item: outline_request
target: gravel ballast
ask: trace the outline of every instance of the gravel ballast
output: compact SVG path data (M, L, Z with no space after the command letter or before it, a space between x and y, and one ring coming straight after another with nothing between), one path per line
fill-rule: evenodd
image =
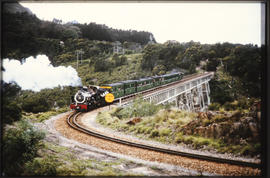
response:
M123 163L119 165L113 165L113 167L122 171L125 172L136 175L157 176L192 176L203 175L207 176L216 175L205 172L199 172L195 170L183 168L176 165L166 164L167 163L154 162L133 157L129 156L125 154L121 154L107 150L103 149L87 144L75 139L70 139L62 134L63 130L67 126L65 121L67 117L71 112L67 112L53 117L41 123L35 123L34 125L41 130L43 130L46 132L46 136L45 140L53 144L66 147L74 151L79 159L94 159L107 162L116 161ZM75 130L71 129L70 134L78 134ZM55 126L61 124L62 122L64 127ZM66 128L66 134L71 128ZM58 131L60 128L61 132Z
M218 175L235 176L260 175L260 170L251 168L232 165L224 164L217 163L194 159L178 156L170 155L153 151L145 150L140 148L136 148L104 140L87 135L71 128L70 128L66 122L66 117L68 116L63 116L55 121L55 126L56 130L60 132L64 136L70 139L75 140L81 143L89 145L105 150L106 153L117 153L122 155L126 155L133 158L133 159L138 158L144 160L158 163L158 165L162 163L177 166L184 170L189 170L189 175ZM83 119L88 118L94 119L98 113L105 108L83 114L79 119L82 119L82 122L86 122Z

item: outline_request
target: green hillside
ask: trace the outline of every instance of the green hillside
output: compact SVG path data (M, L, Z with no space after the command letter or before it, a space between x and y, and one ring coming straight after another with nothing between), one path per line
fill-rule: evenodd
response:
M113 55L109 55L101 59L105 61L101 63L106 65L106 69L101 71L96 71L95 68L96 64L90 59L85 59L81 61L79 60L78 70L77 68L77 61L75 60L62 64L66 66L70 65L75 68L77 69L79 77L81 77L83 85L87 85L92 84L97 85L113 83L120 81L132 79L138 79L147 76L151 76L151 72L145 71L141 69L140 64L141 66L142 54L140 53L137 54L121 55L119 55L119 58L124 57L122 58L126 58L126 62L123 65L115 66L115 60L113 59ZM99 59L96 60L100 61Z

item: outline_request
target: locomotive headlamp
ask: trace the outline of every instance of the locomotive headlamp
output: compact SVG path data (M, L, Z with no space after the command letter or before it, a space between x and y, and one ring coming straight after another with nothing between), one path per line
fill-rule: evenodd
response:
M82 103L86 100L85 99L84 95L80 92L78 93L74 96L74 101L75 99L76 103Z

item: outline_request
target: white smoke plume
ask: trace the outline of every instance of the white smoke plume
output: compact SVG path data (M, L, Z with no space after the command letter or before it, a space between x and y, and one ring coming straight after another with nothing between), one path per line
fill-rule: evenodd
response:
M25 62L21 63L21 62L17 60L13 60L5 59L3 61L3 66L5 70L3 73L3 80L8 83L14 81L24 90L29 89L35 91L39 91L45 88L53 88L59 86L77 86L81 85L81 80L78 76L77 72L74 68L70 66L66 67L65 66L53 67L50 62L46 55L39 55L35 58L31 57L26 58Z

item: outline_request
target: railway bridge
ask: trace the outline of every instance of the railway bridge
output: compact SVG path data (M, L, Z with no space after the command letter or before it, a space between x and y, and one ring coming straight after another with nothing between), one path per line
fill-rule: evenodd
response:
M158 88L152 89L143 93L137 93L128 99L124 98L120 98L118 105L122 106L131 104L136 95L141 94L144 100L148 101L155 104L163 104L172 103L178 108L182 110L197 111L202 111L206 109L210 103L210 92L209 81L214 77L214 72L205 72L205 73L186 76L181 80Z

